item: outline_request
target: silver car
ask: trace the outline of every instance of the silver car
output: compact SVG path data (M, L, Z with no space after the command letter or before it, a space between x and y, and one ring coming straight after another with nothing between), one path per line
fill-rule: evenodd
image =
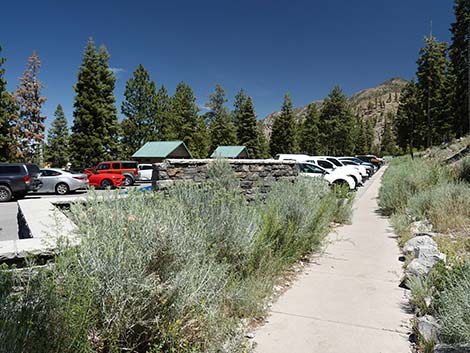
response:
M49 168L45 169L41 169L41 173L39 177L42 183L42 187L35 192L42 193L55 193L59 195L64 195L72 191L75 191L79 189L83 189L88 187L88 179L86 174L80 174L67 171L61 169L53 168Z

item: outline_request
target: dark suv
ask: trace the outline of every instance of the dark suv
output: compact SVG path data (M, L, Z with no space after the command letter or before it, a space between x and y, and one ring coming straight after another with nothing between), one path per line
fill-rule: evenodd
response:
M19 199L24 197L28 191L38 191L42 184L38 177L40 173L40 169L34 164L15 163L0 163L0 202L5 202L10 201L12 197Z

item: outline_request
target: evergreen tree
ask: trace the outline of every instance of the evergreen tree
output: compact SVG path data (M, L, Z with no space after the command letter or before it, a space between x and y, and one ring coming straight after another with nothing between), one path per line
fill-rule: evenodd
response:
M68 146L69 132L67 125L67 120L64 113L61 105L59 103L54 114L55 118L52 123L48 133L47 143L45 152L46 160L51 162L54 167L64 167L69 160L68 150Z
M355 153L358 154L367 154L368 152L368 145L367 130L366 128L367 124L363 119L358 117L357 120L358 131L357 138L355 145Z
M402 90L400 102L395 122L395 126L397 133L397 143L405 152L408 148L412 157L414 148L417 146L417 142L421 139L420 133L421 129L423 116L418 89L414 81L410 81Z
M238 143L246 147L251 158L261 158L260 142L258 134L259 134L256 116L254 110L252 98L248 96L244 101L240 111L237 115L238 126L237 131L238 139Z
M0 56L0 162L12 161L14 157L12 154L12 150L16 150L15 142L11 135L12 131L12 118L15 114L17 107L15 103L14 97L11 93L7 91L7 82L4 76L6 70L2 67L6 60L6 59ZM0 46L0 54L2 50Z
M276 116L273 123L270 144L270 152L272 156L282 153L294 153L297 151L296 140L296 125L293 107L291 98L289 94L285 95L280 115Z
M257 124L258 126L258 136L259 154L259 158L269 158L270 156L270 145L267 137L264 130L263 124L260 120Z
M234 104L234 111L232 112L233 116L233 120L236 128L238 129L238 127L239 121L243 112L243 108L245 105L248 97L243 89L240 89L236 96L235 95ZM237 137L239 138L238 131L237 133Z
M375 136L374 127L375 125L373 121L369 120L363 125L365 126L366 138L367 143L366 144L366 148L363 153L368 154L370 154L373 149L374 145L374 140Z
M198 116L197 121L196 129L192 136L192 142L194 147L192 151L192 156L195 158L207 158L209 154L210 142L210 138L206 122L204 116Z
M147 142L153 139L159 130L159 125L157 121L156 87L149 74L143 66L139 64L132 77L126 82L126 86L124 94L125 98L121 108L122 114L126 117L122 122L122 139L127 156L130 156Z
M163 84L159 89L156 95L156 111L157 117L156 121L159 125L159 127L155 134L152 138L156 140L174 140L178 139L179 133L178 133L180 125L176 118L173 114L172 105L172 100L169 96L167 90Z
M109 55L107 51L102 45L98 52L91 38L87 43L78 75L78 81L74 88L76 93L74 104L74 119L69 144L72 163L77 166L87 167L95 165L104 160L116 159L119 155L119 145L118 141L119 125L116 111L114 93L115 78L108 65Z
M210 110L207 115L209 123L211 142L211 151L214 151L218 146L225 145L237 145L237 134L234 122L227 109L224 104L227 102L224 89L221 85L217 84L214 93L209 96L210 100L206 105Z
M300 131L300 148L302 152L311 155L318 155L320 151L319 134L319 113L315 104L313 103L308 105L306 118L302 124Z
M449 97L448 92L450 88L447 76L447 43L439 42L431 36L425 39L426 46L420 50L420 57L417 62L418 66L417 73L417 86L421 99L424 110L426 124L422 126L426 134L425 146L428 147L434 143L438 143L449 140L451 134L453 122L450 116Z
M354 147L353 137L351 133L354 128L354 118L347 103L346 98L340 87L336 86L330 93L328 97L325 101L321 111L319 129L322 133L321 143L325 154L332 155L349 155L353 153Z
M384 122L384 126L381 138L381 142L380 149L382 155L387 154L395 154L396 148L395 141L395 137L392 124L393 118L393 114L389 113L388 113L385 118Z
M198 126L198 108L196 104L196 99L190 86L182 82L177 85L175 94L172 100L172 115L178 123L178 139L184 142L192 154L196 156L201 148L201 146L197 146L194 134L196 133Z
M455 17L455 21L451 26L452 37L449 54L451 61L452 72L455 77L455 81L453 82L452 109L454 116L454 123L453 129L455 134L460 137L470 132L469 94L469 73L468 50L469 44L470 6L470 0L455 0L454 11Z
M19 109L18 113L15 117L15 125L13 129L13 135L18 144L17 159L43 164L43 152L42 148L45 134L45 116L40 113L43 105L46 101L45 97L40 94L43 86L38 77L41 65L39 57L34 51L28 60L27 68L20 80L15 96Z

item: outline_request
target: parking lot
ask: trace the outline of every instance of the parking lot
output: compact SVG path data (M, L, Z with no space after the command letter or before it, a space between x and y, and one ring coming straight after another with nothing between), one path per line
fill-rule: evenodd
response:
M17 218L18 206L16 201L9 201L11 202L0 203L0 241L18 239L18 225ZM34 193L26 195L25 200L31 199L46 198L68 198L66 199L82 197L88 192L85 190L79 190L74 193L68 194L63 196L52 194L44 194ZM134 188L139 187L145 185L149 185L149 183L139 183L129 188ZM99 193L104 193L110 191L104 190L95 190Z

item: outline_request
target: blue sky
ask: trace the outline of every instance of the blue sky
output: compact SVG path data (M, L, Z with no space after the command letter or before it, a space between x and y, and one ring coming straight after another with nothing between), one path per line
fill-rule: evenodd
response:
M394 76L410 79L415 73L417 54L433 22L433 33L438 39L448 41L450 24L453 20L453 0L398 0L392 1L370 0L281 0L248 0L226 1L220 0L176 1L127 0L33 1L2 2L2 14L0 44L3 48L2 56L7 57L6 74L9 89L13 91L26 66L27 59L33 50L37 51L42 61L41 79L45 86L44 94L48 99L44 109L49 124L58 103L62 104L70 124L73 118L73 88L87 39L92 36L97 44L105 44L111 54L110 65L116 70L117 80L115 93L119 112L126 81L140 62L145 66L158 86L164 84L172 94L178 82L184 81L192 87L202 108L217 83L223 84L227 92L230 109L233 97L241 87L253 98L259 119L280 108L284 93L290 92L295 106L301 106L326 96L333 86L340 85L348 96L361 89L374 86Z

